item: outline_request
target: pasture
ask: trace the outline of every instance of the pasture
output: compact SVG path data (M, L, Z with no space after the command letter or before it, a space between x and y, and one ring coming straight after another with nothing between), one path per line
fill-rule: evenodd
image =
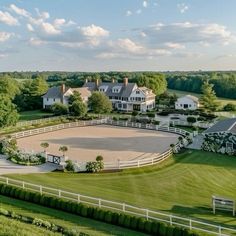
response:
M212 223L220 223L227 226L236 224L236 219L229 213L222 213L218 212L216 215L212 215L211 202L212 195L217 195L236 199L236 163L235 158L218 154L199 151L193 151L189 150L185 152L167 160L160 164L155 166L112 173L86 174L50 173L45 174L9 175L9 177L56 188L60 188L73 192L120 202L124 202L129 204L156 210L160 210L189 217L206 220Z
M62 155L58 148L65 145L69 148L66 154L69 158L69 159L81 161L95 160L97 155L102 155L105 161L111 161L115 162L119 160L138 160L155 156L156 154L161 153L169 149L170 144L178 142L178 135L170 133L140 129L107 126L103 125L91 126L66 129L23 138L17 140L19 147L28 151L32 150L37 151L42 151L40 145L43 141L49 143L48 153L56 155Z

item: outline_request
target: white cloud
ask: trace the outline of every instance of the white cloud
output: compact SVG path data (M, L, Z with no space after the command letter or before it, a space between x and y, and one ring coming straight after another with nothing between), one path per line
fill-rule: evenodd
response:
M140 45L139 45L131 40L127 38L123 39L118 39L118 41L117 41L115 46L119 47L121 49L125 50L129 52L136 53L141 53L144 48Z
M11 26L17 25L19 24L18 20L9 13L7 12L0 11L0 22L4 23Z
M28 23L26 26L27 26L27 28L30 32L34 32L34 29L32 25Z
M43 32L44 33L50 35L57 35L61 33L61 31L55 28L54 25L51 24L46 22L43 22L40 26L40 27Z
M147 8L148 4L149 3L145 0L144 2L143 0L143 7L146 8Z
M13 34L12 33L4 32L0 32L0 42L4 42L8 40L9 38L10 40L10 38Z
M128 10L126 12L126 16L131 16L133 14L132 11Z
M10 5L10 9L16 13L17 14L21 16L28 17L30 16L30 13L25 10L25 9L17 7L16 5L12 4Z
M184 3L179 3L181 4L177 4L177 6L181 14L185 13L188 9L189 11L189 6Z
M29 41L29 44L33 46L39 46L47 43L39 39L32 37L31 37Z
M168 42L164 44L169 48L174 49L185 49L185 45L178 43Z
M47 12L40 12L38 8L35 8L35 10L38 16L43 19L46 19L50 18L50 14Z
M109 31L106 30L99 26L97 26L93 24L92 25L84 27L81 27L80 29L83 35L89 37L105 37L109 36Z
M235 37L225 26L217 24L195 24L188 22L183 23L161 24L159 23L140 30L146 34L145 41L146 39L148 44L154 46L171 42L177 44L197 43L199 45L203 43L211 45L217 43L225 45L231 42L236 42Z

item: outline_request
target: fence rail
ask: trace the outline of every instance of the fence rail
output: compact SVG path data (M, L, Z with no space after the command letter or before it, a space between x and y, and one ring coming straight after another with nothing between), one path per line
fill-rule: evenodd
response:
M190 135L191 137L191 133L181 129L172 127L165 127L152 124L146 124L127 121L115 121L110 119L104 118L104 119L84 121L80 121L56 125L35 129L24 131L19 132L11 134L11 137L17 139L49 132L51 132L63 129L70 128L88 126L104 124L108 125L124 127L136 128L152 130L157 131L169 132L178 134L183 136ZM131 160L127 161L117 160L117 162L104 162L104 169L107 170L121 169L134 168L142 167L159 163L163 161L172 155L172 149L169 149L164 152L160 154L152 154L152 157L147 157L143 159L135 160ZM179 149L180 145L178 142L175 146L175 148ZM78 164L83 164L82 162Z
M214 235L228 236L229 235L236 235L236 228L229 228L218 225L211 224L201 221L193 219L182 217L176 215L164 213L159 211L155 211L144 208L137 207L129 204L112 201L94 197L88 196L82 194L65 191L60 189L52 188L41 185L34 184L23 181L17 180L2 176L0 176L0 182L5 184L14 186L22 188L27 190L39 192L41 194L45 194L55 196L64 199L77 202L79 203L83 203L104 209L108 209L113 210L119 212L127 213L131 215L142 217L146 218L148 220L152 220L164 222L171 225L175 226L180 226L191 230L193 229L204 232Z

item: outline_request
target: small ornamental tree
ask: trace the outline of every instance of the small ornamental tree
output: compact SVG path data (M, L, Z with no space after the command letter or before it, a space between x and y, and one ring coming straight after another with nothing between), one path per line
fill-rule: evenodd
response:
M187 122L191 124L195 123L197 120L195 117L191 116L187 117Z
M68 151L68 147L66 146L62 146L59 148L59 152L60 150L62 152L64 157L65 157L65 153Z
M45 154L46 153L46 149L49 147L49 143L45 142L41 143L40 145L44 150Z
M87 106L84 102L77 100L75 101L74 101L70 107L70 111L72 115L80 117L84 117L86 115L87 111Z

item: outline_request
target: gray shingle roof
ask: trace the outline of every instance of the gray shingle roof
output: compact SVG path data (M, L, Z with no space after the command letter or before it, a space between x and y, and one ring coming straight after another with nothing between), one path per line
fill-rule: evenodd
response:
M126 86L122 83L115 83L103 82L99 84L99 88L101 86L108 86L108 88L105 93L107 96L112 97L110 96L124 97L128 98L132 92L136 85L135 83L128 83ZM96 89L96 87L95 82L88 82L83 85L83 87L88 87L90 91L95 91ZM112 88L116 86L120 86L121 88L120 92L118 93L114 93L112 92Z
M41 97L45 98L61 98L61 86L55 86L50 88L49 88L46 94ZM65 90L65 93L68 89L67 87Z
M228 119L217 122L217 123L205 131L204 132L204 133L208 133L225 132L229 132L235 134L236 134L236 118L230 118L232 119Z

